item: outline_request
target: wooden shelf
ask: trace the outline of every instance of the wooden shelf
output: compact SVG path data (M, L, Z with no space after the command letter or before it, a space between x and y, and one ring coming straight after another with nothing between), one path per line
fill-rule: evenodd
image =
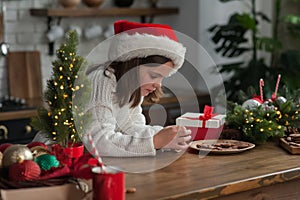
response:
M84 8L68 9L68 8L46 9L38 9L32 8L34 9L30 9L30 13L32 16L49 17L103 17L124 16L142 16L161 15L178 14L180 9L176 8L106 8L102 9Z
M179 14L179 8L105 8L101 9L95 8L87 8L53 8L49 9L45 8L34 8L30 9L30 15L38 17L48 17L48 31L51 27L51 22L53 18L57 18L62 19L60 18L83 17L103 17L130 16L135 16L140 17L140 21L143 23L147 22L146 17L150 18L150 22L152 22L154 16L161 15ZM49 55L54 55L54 42L49 42Z
M37 115L37 109L32 109L30 110L22 110L18 111L2 112L0 114L0 121L11 120L21 119L25 118L29 118L33 117Z

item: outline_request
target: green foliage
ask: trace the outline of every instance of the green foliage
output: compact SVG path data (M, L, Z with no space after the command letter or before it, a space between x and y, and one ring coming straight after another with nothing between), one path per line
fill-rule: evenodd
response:
M264 143L266 141L271 138L281 137L285 135L286 127L291 127L300 128L300 109L299 105L300 95L300 90L294 91L294 93L290 93L290 90L285 87L281 87L279 95L274 101L267 103L266 102L263 104L254 108L250 109L243 107L242 104L245 100L251 99L256 92L253 87L249 87L247 92L239 91L239 96L240 102L228 102L226 120L226 127L239 130L242 134L242 139L246 141L252 142L258 144ZM284 99L282 95L286 95Z
M48 106L39 109L37 117L32 118L31 125L36 129L47 133L50 138L63 146L67 146L70 142L74 143L79 141L79 132L78 127L75 126L74 117L75 114L80 124L81 123L87 123L88 117L83 114L85 106L84 106L82 101L80 107L74 106L73 101L74 96L79 94L82 99L88 100L90 94L88 85L90 85L85 77L79 77L79 72L83 69L86 62L82 57L77 54L78 37L76 31L70 31L67 35L66 42L61 45L56 54L58 58L52 63L53 67L52 76L47 82L47 88L44 94L44 98Z
M284 47L284 43L279 38L279 32L287 30L289 34L283 35L286 37L291 37L299 41L300 39L300 13L289 13L282 15L282 9L286 2L281 0L274 0L274 14L272 20L272 24L268 16L256 9L256 0L218 0L224 3L238 1L245 4L249 7L249 11L245 13L233 13L226 24L218 24L214 25L208 30L212 35L212 40L216 46L215 51L224 57L230 58L237 57L247 54L251 55L250 59L245 61L228 63L219 65L219 72L233 75L232 77L224 82L228 100L237 101L237 91L241 90L245 91L249 85L255 85L255 81L261 78L265 79L265 85L264 89L267 94L271 93L273 89L272 87L278 73L282 75L282 81L291 91L300 88L300 50L290 49L290 46ZM273 24L273 34L271 38L260 34L260 27ZM257 51L262 51L271 54L271 63L267 64L263 57L258 57ZM288 2L296 7L300 0L294 0L294 2ZM246 37L250 35L252 37Z

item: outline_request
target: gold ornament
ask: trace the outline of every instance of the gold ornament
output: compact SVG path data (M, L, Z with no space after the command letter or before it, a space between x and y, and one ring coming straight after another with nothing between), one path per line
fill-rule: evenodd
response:
M22 145L16 144L17 145L12 145L7 148L3 154L3 156L2 163L3 167L7 167L14 163L21 162L25 160L32 160L33 158L33 156L30 150L26 145Z
M48 150L41 146L35 146L31 148L30 149L31 153L32 151L33 159L34 159L41 155L46 154L50 154L50 152Z

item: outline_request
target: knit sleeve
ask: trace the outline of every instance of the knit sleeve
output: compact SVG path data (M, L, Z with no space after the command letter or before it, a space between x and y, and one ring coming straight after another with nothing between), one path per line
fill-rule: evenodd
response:
M146 131L146 132L149 131L153 133L153 135L154 135L164 128L161 126L156 126L146 125L146 121L145 117L142 113L142 111L141 102L138 106L132 109L129 116L130 120L129 123L127 123L125 127L124 126L126 132L130 134L137 132Z
M128 134L118 123L113 111L114 109L113 99L116 85L115 81L113 77L111 78L103 76L103 71L98 71L90 76L93 86L92 98L90 102L89 109L93 116L93 122L89 125L88 132L92 137L97 149L102 156L124 157L147 156L152 156L156 155L156 151L154 147L153 140L153 136L156 130L151 130L140 132L136 132L136 134ZM89 146L88 138L84 137L83 139L88 148L91 149L91 146ZM129 116L121 116L125 119L129 119Z

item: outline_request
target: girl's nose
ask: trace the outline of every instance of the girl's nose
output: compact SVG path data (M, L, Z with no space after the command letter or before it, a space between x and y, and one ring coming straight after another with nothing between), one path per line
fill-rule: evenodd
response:
M153 83L153 87L156 88L162 87L161 86L161 82L156 82L158 83Z

